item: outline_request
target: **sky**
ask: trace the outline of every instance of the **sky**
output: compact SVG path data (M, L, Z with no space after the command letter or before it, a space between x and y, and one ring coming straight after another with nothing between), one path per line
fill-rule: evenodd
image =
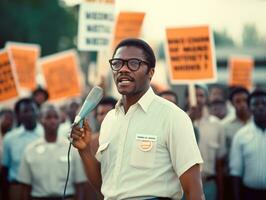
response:
M251 23L256 25L259 34L266 38L266 0L116 0L116 11L119 12L120 10L129 11L142 11L146 13L143 25L143 37L151 39L160 40L165 38L165 28L170 27L201 25L209 25L214 29L218 31L226 30L229 35L238 43L241 43L242 32L244 24Z

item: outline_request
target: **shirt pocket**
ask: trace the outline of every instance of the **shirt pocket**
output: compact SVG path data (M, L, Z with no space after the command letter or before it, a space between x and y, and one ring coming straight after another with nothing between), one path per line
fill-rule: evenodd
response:
M105 155L107 154L106 151L107 150L110 143L108 142L101 144L100 145L96 153L95 158L101 163L102 160Z
M101 173L104 174L105 174L109 171L110 167L109 163L111 162L109 160L110 142L105 142L107 143L100 144L100 145L96 153L95 157L101 164Z
M142 140L136 139L133 145L132 153L131 154L130 165L137 168L153 168L155 161L157 145L157 140Z

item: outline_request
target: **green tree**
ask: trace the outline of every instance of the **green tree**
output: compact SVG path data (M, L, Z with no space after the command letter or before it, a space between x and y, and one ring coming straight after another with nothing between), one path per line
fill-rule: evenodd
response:
M243 46L247 46L249 47L256 46L260 45L260 38L256 28L255 24L245 24L243 28L242 35L242 42Z
M0 25L1 29L0 34L0 48L3 48L7 41L13 41L31 43L36 43L40 45L42 50L42 55L52 54L58 51L75 47L74 38L77 33L77 8L67 8L60 4L59 1L53 0L11 0L13 1L5 0L1 0L0 7Z
M215 44L215 46L219 47L220 46L235 46L234 40L229 36L226 30L224 30L221 32L215 31L213 32Z

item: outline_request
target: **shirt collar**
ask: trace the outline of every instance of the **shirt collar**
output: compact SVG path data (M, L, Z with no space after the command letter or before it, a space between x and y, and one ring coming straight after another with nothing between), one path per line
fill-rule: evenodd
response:
M262 134L266 134L266 130L263 131L261 128L256 125L253 118L252 119L250 122L251 122L251 127L252 125L253 130L255 130L255 132L258 132Z
M137 103L144 111L144 112L148 112L147 111L155 96L155 94L152 88L150 87L146 92L139 100ZM120 109L123 104L122 101L122 97L117 103L115 107L115 110L118 111Z

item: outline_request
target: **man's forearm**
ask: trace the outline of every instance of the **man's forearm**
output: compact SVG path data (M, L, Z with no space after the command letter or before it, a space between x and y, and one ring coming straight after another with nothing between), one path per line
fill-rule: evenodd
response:
M83 162L86 174L94 188L100 193L101 189L102 180L100 170L100 164L92 154L90 150L90 149L89 145L88 148L85 149L81 151L80 149L79 152L79 153Z

